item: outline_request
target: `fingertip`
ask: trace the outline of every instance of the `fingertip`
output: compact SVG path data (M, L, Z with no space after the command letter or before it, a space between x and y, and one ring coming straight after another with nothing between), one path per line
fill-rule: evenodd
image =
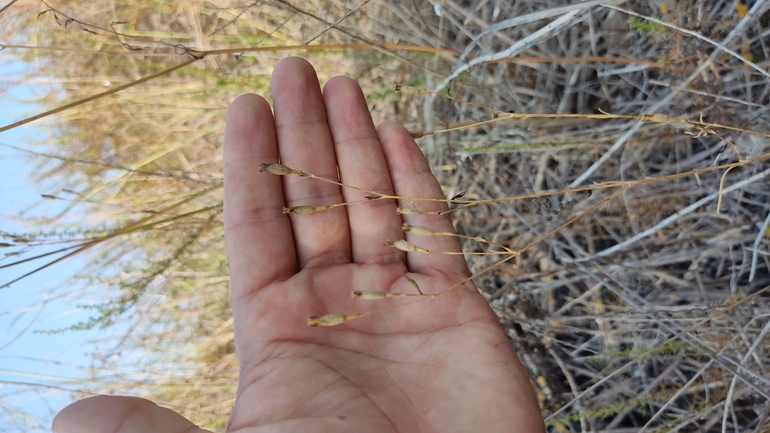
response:
M281 77L283 73L287 73L295 72L306 73L311 72L315 76L315 70L311 63L303 58L295 56L291 56L280 60L276 66L275 66L273 74L273 79Z
M360 96L363 100L363 93L357 81L347 76L335 76L327 81L323 88L323 91L325 95L329 92L335 94L344 92L350 96Z
M351 78L343 76L336 76L329 80L323 88L323 96L330 125L335 141L363 138L376 138L375 129L363 91L357 82Z
M239 112L244 109L248 109L252 107L265 106L269 106L266 100L262 96L255 94L251 93L247 93L239 96L231 103L228 112Z
M266 160L260 162L277 162L277 147L274 126L274 118L271 106L264 97L255 94L247 93L239 96L229 105L225 120L224 143L225 173L227 170L227 159L241 159L244 155L257 152L275 154L275 159Z
M317 74L314 68L309 62L302 58L296 57L290 57L280 61L275 67L271 77L271 81L272 97L274 105L279 105L286 99L285 96L290 95L292 99L298 98L300 101L306 99L316 99L320 100L320 87ZM289 104L292 105L304 106L301 104ZM297 113L301 115L305 113Z
M261 96L247 93L239 96L229 106L226 117L225 137L227 138L228 129L231 131L235 130L240 130L269 114L269 117L272 121L272 111L268 102Z
M409 132L401 123L394 121L390 120L386 120L379 124L377 127L378 132L386 134L388 138L396 138L406 142L411 146L417 146L415 140L411 136Z

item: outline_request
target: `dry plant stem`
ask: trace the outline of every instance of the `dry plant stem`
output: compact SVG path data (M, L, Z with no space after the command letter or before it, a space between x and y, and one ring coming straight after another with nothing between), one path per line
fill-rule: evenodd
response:
M77 246L76 250L69 253L35 269L15 279L0 286L0 289L7 287L16 282L46 268L100 244L108 240L125 234L130 233L145 227L149 224L156 224L157 222L152 223L152 220L163 214L170 212L190 202L222 188L222 184L219 184L194 194L186 198L175 204L161 210L154 214L139 220L120 229L114 231L104 236Z
M190 59L166 69L131 82L97 94L18 121L4 126L0 127L0 133L4 132L9 130L72 108L119 92L145 82L161 77L212 55L237 54L247 52L298 51L354 49L373 49L377 47L369 44L331 44L327 45L299 46L275 47L235 48L203 51L187 50L188 54L193 55ZM398 50L458 55L454 50L419 46L415 45L381 44L382 48L389 50ZM738 131L754 133L736 128L730 128L720 125L713 125L717 127L721 127ZM36 48L38 47L9 45L5 47L23 48ZM524 61L536 61L537 58L523 60L522 59L513 58L509 60ZM560 115L560 117L579 117L582 115ZM634 116L617 116L613 118L626 118ZM434 91L429 93L435 96L441 94ZM502 58L495 61L505 61L509 58ZM576 58L575 61L587 61ZM436 131L431 133L437 133L446 131ZM526 117L534 117L532 114ZM456 129L447 129L451 131ZM759 134L765 136L769 135Z
M305 41L302 45L306 45L317 39L330 30L334 28L351 15L359 10L372 1L370 0L366 0L355 7L351 9L345 14L339 18L334 22L330 24L320 32Z
M471 240L476 242L483 243L503 249L508 253L514 253L514 251L504 245L493 242L478 236L468 236L455 233L438 231L434 231L428 228L417 226L413 226L409 224L405 223L402 228L406 232L411 232L418 235L425 236L445 236ZM498 254L503 252L494 252Z
M569 12L575 9L601 5L606 1L593 1L580 4L573 4L568 6L551 8L524 15L516 16L510 19L499 22L489 26L475 36L474 34L474 39L468 44L459 58L460 61L465 61L465 59L471 57L471 52L474 47L478 45L478 41L484 36L497 31L549 18Z
M701 169L697 169L686 172L629 181L615 181L599 183L593 186L582 187L565 189L556 191L548 191L540 193L530 194L494 199L480 200L441 212L416 212L422 214L444 214L479 205L514 201L531 198L570 193L598 190L608 188L624 186L632 186L696 175L720 170L742 166L765 159L770 157L770 152L756 157L741 161ZM725 190L732 191L731 186ZM447 200L447 202L456 202Z
M433 91L425 89L421 89L411 86L398 84L393 86L393 90L400 93L418 95L422 94L439 96L454 102L459 102L471 106L483 109L491 112L494 114L502 113L509 114L505 112L482 104L474 103L457 98L447 94L443 94ZM426 133L425 133L427 135L431 135Z
M377 313L391 310L413 304L430 300L450 292L462 286L468 282L511 260L532 248L602 205L623 193L628 187L622 187L574 217L570 219L560 226L540 237L520 250L516 250L511 253L507 253L507 257L495 263L441 291L434 294L425 294L420 296L420 299L399 304L377 310L371 310L355 314L347 315L336 313L332 313L320 316L311 316L308 320L308 325L312 327L321 326L334 326L339 325L347 321L371 315ZM416 252L424 252L414 245L409 246L402 244L398 244L409 249L414 248ZM398 241L391 243L394 244L398 243Z
M622 242L588 257L573 260L577 263L584 262L607 256L617 252L637 242L644 237L651 235L672 223L682 216L690 213L711 201L717 198L723 193L727 193L757 181L770 175L770 168L767 169L733 185L723 190L709 195L679 211L649 228Z
M604 279L596 276L582 265L578 265L583 271L631 306L638 311L652 311L657 317L662 318L655 313L655 308L633 292L626 292L623 287L623 284L616 279L610 276L608 272L600 265L595 265L599 270L609 277L609 279L619 286L621 290L617 290ZM707 342L696 336L686 334L693 342L697 343L698 347L707 354L725 370L740 378L757 392L770 400L770 395L769 395L739 372L742 364L727 357L724 358L720 357L721 350L718 352L712 348ZM682 330L678 325L671 327L664 320L660 325L659 330L673 334ZM766 385L770 385L770 383L763 377L746 368L747 373ZM738 366L737 370L727 364L729 363ZM722 348L729 346L723 344Z
M666 124L673 127L698 130L701 135L707 135L712 134L719 137L713 130L713 128L729 130L770 138L770 134L716 123L705 122L701 119L697 121L665 115L660 113L643 115L622 115L607 113L600 110L599 114L540 113L509 113L490 108L493 112L494 118L478 122L470 123L447 129L419 132L414 134L430 135L455 131L471 128L510 119L549 119L572 118L606 120L618 119L637 120L644 122ZM438 93L426 91L425 92L441 96L454 101L477 106L481 108L488 108ZM727 141L722 140L736 150L735 146Z
M770 321L768 321L763 328L744 356L741 360L741 365L745 365L756 350L758 346L770 331ZM722 432L726 432L727 428L727 417L729 409L732 404L733 397L738 378L738 376L734 376L731 382L725 404L723 412Z
M657 177L653 177L629 181L615 181L598 183L593 186L580 187L493 199L475 200L442 199L411 197L388 194L356 187L277 164L262 164L260 169L271 172L262 166L278 165L283 167L284 172L273 174L286 175L295 175L315 179L333 184L342 187L364 192L372 195L366 201L384 199L399 199L411 202L426 201L460 204L460 206L444 211L421 211L417 209L397 208L398 214L411 214L442 215L475 206L505 202L509 202L540 197L555 195L590 191L617 187L632 186L673 179L743 166L751 163L770 158L770 152L755 157L731 163ZM583 115L555 115L549 114L542 117L566 116L571 117L598 116L632 117L632 118L647 117L661 119L658 115L648 116ZM726 128L770 138L770 134L766 134L714 124L703 124ZM519 115L523 117L539 117L542 115ZM677 119L687 122L693 122L683 119ZM663 116L667 119L674 119L667 116Z
M405 273L404 277L408 282L414 286L417 291L419 295L423 295L423 294L419 286L414 279L413 279L406 274Z
M606 56L564 57L522 56L508 57L487 62L491 64L502 63L522 64L527 63L562 63L566 64L583 63L616 63L632 65L641 65L651 68L655 68L671 72L671 67L664 66L659 62L624 57ZM0 44L1 49L16 49L67 52L78 52L93 55L121 56L168 57L168 53L151 53L132 51L127 52L107 51L99 51L51 46L15 44ZM237 49L238 53L257 51L279 51L283 49L290 51L297 50L294 46L262 47L252 49L244 48ZM742 65L714 66L715 71L729 71L749 68L749 65L741 64ZM456 51L449 49L433 48L438 54L457 55ZM367 48L366 44L344 45L348 49L359 49ZM689 66L676 69L676 71L684 71L688 72L695 71L695 67ZM770 60L757 63L761 66L770 66ZM746 102L726 97L721 98L741 103ZM694 91L690 88L690 92L709 96L704 92ZM190 49L190 52L201 53L205 51ZM752 106L763 107L759 104L749 104ZM309 46L303 48L310 49L317 46ZM385 47L392 47L397 46L386 44ZM447 96L440 93L436 95Z
M114 94L126 89L168 74L178 69L182 68L191 64L198 60L198 58L192 58L174 66L154 74L152 74L126 84L113 88L101 93L76 101L60 106L56 108L27 118L4 126L0 127L0 133L32 122L52 115L83 104Z
M682 81L677 84L667 95L643 111L649 114L655 113L671 102L679 93L687 88L692 81L708 68L713 66L712 62L717 58L721 51L718 47L689 75ZM595 162L569 185L572 187L582 184L602 166L610 160L613 156L639 128L641 123L637 122L622 136ZM730 32L722 41L722 45L726 45L739 34L755 17L759 17L767 7L766 2L756 2L745 16Z
M236 54L245 52L296 51L328 50L339 49L372 49L376 47L368 44L332 44L328 45L273 47L265 47L211 50L203 51L187 50L188 54L193 55L190 59L158 72L97 94L18 121L4 126L0 127L0 133L32 122L89 102L111 95L140 84L160 77L194 63L210 55ZM398 50L454 54L454 51L435 48L410 45L388 44L383 44L382 47L389 50Z
M0 9L0 14L1 14L7 9L19 0L11 0L10 2L1 8Z
M585 397L616 375L626 370L640 361L645 359L657 351L659 348L664 347L706 323L713 320L746 303L764 293L770 290L770 286L766 286L753 294L726 307L717 313L702 320L696 323L690 327L678 333L644 353L638 356L598 381L582 392L579 396L568 402L545 419L546 422L551 421L581 399Z
M722 175L720 179L716 209L716 214L721 214L721 210L723 195L724 188L724 184L727 174L735 167L728 167Z
M111 95L140 84L168 74L212 55L237 54L246 52L295 51L329 50L338 49L374 49L378 47L368 44L330 44L326 45L269 47L242 48L199 51L190 49L185 51L193 57L185 61L161 71L100 93L12 123L4 126L0 127L0 133L32 122L89 102ZM399 50L421 52L441 53L454 55L458 54L453 50L411 45L387 44L382 44L381 47L390 50ZM748 132L764 136L770 136L736 128L732 128L720 125L713 126L744 132ZM570 117L593 116L591 115L570 115L562 114L557 117ZM436 91L428 92L433 96L442 95ZM612 118L629 118L634 116L616 116ZM450 131L455 129L431 132L430 134L434 133ZM534 115L529 115L525 117L537 117ZM478 124L490 123L486 121ZM496 61L506 60L501 58ZM19 48L23 46L13 46Z
M603 0L600 2L588 2L576 5L576 10L569 10L551 22L527 36L515 42L507 48L501 51L491 53L475 58L469 62L459 63L453 70L433 91L438 92L445 88L457 77L464 72L477 65L504 58L514 56L526 49L546 39L548 39L577 19L583 19L580 16L587 8L604 2Z
M370 44L329 44L325 45L268 47L239 48L198 51L187 48L186 53L192 56L190 59L161 71L103 92L18 121L4 126L0 127L0 133L15 128L69 109L110 95L165 75L203 59L208 56L214 55L237 54L246 52L295 51L329 50L340 49L374 49L381 48L387 50L399 50L421 52L440 53L452 55L458 55L454 50L412 45L384 44L377 46ZM39 48L29 46L15 45L2 46L4 47L25 48ZM488 61L506 61L509 56L492 59ZM442 95L435 90L429 93L433 96ZM760 69L757 65L751 64ZM751 131L742 131L752 133Z
M403 240L399 240L397 241L389 241L388 244L402 251L409 252L416 252L426 254L455 255L500 255L498 254L506 255L514 252L510 250L497 252L467 252L459 251L461 252L451 251L432 251L415 245Z
M260 164L259 171L266 171L269 173L277 175L294 175L310 179L314 179L336 185L342 187L370 194L365 199L348 203L351 204L386 199L399 199L411 202L416 201L448 202L451 203L473 203L473 201L465 200L453 200L426 198L418 198L389 194L345 184L335 180L322 177L309 173L293 169L282 164L272 164ZM329 206L335 206L346 205L343 203Z
M759 232L754 242L753 246L751 267L749 279L750 284L755 278L759 251L759 247L762 240L766 235L766 231L770 225L770 214L769 212L760 228Z
M372 290L367 291L353 291L350 296L355 299L374 300L378 300L388 298L397 298L413 296L425 296L422 294L415 294L395 293L380 291Z
M623 13L643 19L672 29L676 31L702 40L727 53L754 69L766 77L770 78L770 74L759 66L748 60L740 54L715 41L696 32L690 31L685 29L658 19L618 7L611 5L603 5L603 7L613 9Z
M726 170L745 165L770 157L770 152L753 158L742 160L732 163L653 178L649 178L632 181L616 181L603 183L592 186L493 199L473 201L463 200L428 199L390 195L363 189L313 175L278 164L263 164L260 168L275 174L292 175L317 179L343 187L366 192L373 195L372 199L389 198L413 201L420 201L424 200L451 203L458 203L463 205L445 211L433 212L425 212L414 209L408 209L398 208L397 211L402 214L444 214L479 205L514 201L529 198L618 187L627 188L637 185L699 174L724 169ZM723 193L732 191L765 176L768 170L729 187L725 189L720 186L720 191L705 198L670 217L654 227L638 234L633 238L598 253L591 257L579 259L576 261L586 261L611 254L629 244L660 229L683 214L691 211L708 201L721 197ZM433 252L416 246L402 240L391 243L394 247L407 252L418 252L428 254L462 254L454 252ZM641 116L648 117L654 121L662 121L669 122L671 117L663 115ZM489 254L507 254L502 252L492 253L465 253L470 255ZM268 171L268 166L277 166ZM693 122L682 119L678 119L689 123Z

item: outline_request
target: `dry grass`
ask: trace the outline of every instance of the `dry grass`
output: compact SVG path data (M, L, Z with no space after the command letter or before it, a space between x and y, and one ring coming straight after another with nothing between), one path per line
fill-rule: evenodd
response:
M236 380L221 219L221 134L227 102L246 90L265 94L273 64L292 52L310 57L323 79L343 73L360 80L377 120L398 119L415 132L449 197L455 197L452 212L477 282L502 322L531 376L549 426L557 431L763 431L770 413L770 383L767 379L770 266L766 233L770 218L768 146L768 59L766 6L732 2L608 1L581 8L569 2L440 1L440 9L425 1L199 3L41 2L17 1L0 14L5 52L23 59L34 68L28 80L47 89L41 103L54 110L44 122L57 142L20 146L37 154L42 178L60 182L48 199L71 200L71 211L94 216L65 234L54 219L38 233L8 234L5 241L24 254L1 263L0 267L33 257L39 242L76 240L65 253L99 251L81 277L95 288L113 293L84 326L115 326L116 339L105 343L93 382L80 391L142 394L168 405L208 428L222 431L231 406ZM59 256L41 257L41 265Z

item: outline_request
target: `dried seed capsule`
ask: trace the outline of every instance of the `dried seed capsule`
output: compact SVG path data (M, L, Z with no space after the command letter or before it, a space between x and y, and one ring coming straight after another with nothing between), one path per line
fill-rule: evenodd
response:
M426 249L418 247L410 243L405 240L399 240L395 241L389 241L388 243L398 249L407 252L413 252L430 253L430 251Z
M403 226L403 230L406 232L410 232L419 235L426 236L430 236L438 234L434 231L425 227L415 226L410 225L405 223Z
M318 210L314 207L310 206L298 206L290 208L284 208L283 211L285 214L304 215L310 215L316 212Z
M387 297L387 293L382 291L370 290L366 291L352 291L352 297L356 299L377 300Z
M259 171L261 172L266 171L272 174L279 175L287 175L295 173L296 171L282 164L260 164Z
M393 90L397 92L400 92L406 94L422 94L431 93L428 91L424 90L411 86L397 84L393 86Z
M339 314L327 314L322 316L313 316L308 319L308 325L312 327L323 326L335 326L340 324L345 321L345 315Z
M420 94L425 95L432 94L436 93L430 90L423 89L412 86L398 84L393 86L393 91L400 92L406 94L411 94L416 95Z

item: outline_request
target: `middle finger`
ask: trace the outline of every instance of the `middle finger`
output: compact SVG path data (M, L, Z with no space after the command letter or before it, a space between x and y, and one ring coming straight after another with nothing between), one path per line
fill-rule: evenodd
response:
M274 71L271 82L275 117L275 123L281 162L289 167L338 181L337 163L318 79L313 67L305 60L298 58L289 58L279 62ZM350 262L350 238L346 211L343 206L306 215L291 215L291 220L299 267L323 267ZM343 202L340 187L323 181L287 175L284 179L285 202L288 207L303 206L318 206Z

